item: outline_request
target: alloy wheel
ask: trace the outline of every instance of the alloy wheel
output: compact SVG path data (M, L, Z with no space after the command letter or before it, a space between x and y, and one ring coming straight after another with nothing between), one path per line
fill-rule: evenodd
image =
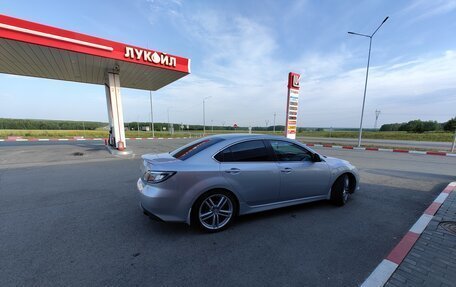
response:
M206 228L212 230L216 230L221 228L225 226L231 219L233 215L233 204L231 200L228 196L221 194L213 194L205 199L201 204L199 208L198 218L201 224Z
M349 195L349 180L348 176L345 175L344 178L343 192L342 197L343 195L343 200L345 203L348 199Z

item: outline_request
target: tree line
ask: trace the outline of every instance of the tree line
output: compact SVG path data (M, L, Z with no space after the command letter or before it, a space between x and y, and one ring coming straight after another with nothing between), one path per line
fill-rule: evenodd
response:
M82 121L56 120L26 119L20 119L0 118L0 129L29 130L94 130L102 128L109 129L109 124L104 122ZM203 130L203 125L197 125L175 124L170 124L174 127L174 131L199 131ZM125 128L129 130L143 130L147 127L151 128L151 122L129 122L125 124ZM206 125L206 130L209 131L213 128L215 130L233 130L244 131L248 130L248 127L239 127L235 128L232 126ZM169 130L169 123L158 122L154 122L154 131L160 131ZM261 131L271 131L275 128L272 125L267 127L252 127L252 130ZM284 126L282 125L276 125L275 131L284 131Z
M455 117L443 123L439 123L436 121L422 121L418 119L409 121L410 122L385 124L381 126L380 131L405 131L410 132L421 133L429 131L447 131L452 132L456 130L456 117Z
M168 130L172 126L174 129L174 131L199 131L203 130L203 125L192 125L180 124L170 123L172 124L156 122L154 124L154 131L161 131ZM229 126L211 125L209 124L205 126L206 131L217 130L242 131L247 131L249 127L241 127L241 126L234 128L233 126ZM151 122L128 122L130 123L125 123L125 127L129 130L144 130L145 126L151 128ZM254 131L274 131L274 126L270 126L264 127L255 126L251 128ZM276 125L275 127L275 131L284 131L285 127L282 125Z
M108 125L107 123L86 121L79 121L57 120L49 120L27 119L16 119L0 118L0 129L7 129L30 130L89 130L93 130L104 127Z
M109 124L101 122L85 121L51 120L21 119L16 119L0 118L0 129L36 130L93 130L103 128L108 128ZM445 131L454 132L456 128L456 117L455 117L441 124L436 121L429 121L413 120L408 122L385 124L381 126L380 131L403 131L421 133L429 131ZM171 124L175 131L199 131L203 130L203 125ZM146 126L151 127L151 122L130 122L125 124L125 128L129 130L143 130ZM219 126L206 125L206 131L215 130L228 130L247 131L248 127ZM155 131L160 131L169 130L169 124L157 122L154 126ZM274 126L252 127L252 131L274 131ZM298 132L310 130L324 130L320 128L307 128L299 127ZM284 131L285 127L282 125L275 125L275 132ZM352 130L350 129L338 129L336 130Z

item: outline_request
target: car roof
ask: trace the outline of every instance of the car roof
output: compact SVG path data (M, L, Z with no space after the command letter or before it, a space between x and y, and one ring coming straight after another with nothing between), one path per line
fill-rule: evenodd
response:
M211 136L212 137L222 138L226 140L233 140L238 139L236 140L249 139L261 138L268 139L282 139L280 140L286 139L285 137L281 136L270 135L264 134L243 134L236 133L232 134L219 134Z

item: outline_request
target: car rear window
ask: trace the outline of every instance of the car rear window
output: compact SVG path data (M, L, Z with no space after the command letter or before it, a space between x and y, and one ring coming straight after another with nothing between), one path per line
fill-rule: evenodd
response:
M224 140L223 138L214 137L212 138L206 138L201 140L195 141L172 152L170 153L174 158L182 160L185 160L191 157L209 147L215 144Z

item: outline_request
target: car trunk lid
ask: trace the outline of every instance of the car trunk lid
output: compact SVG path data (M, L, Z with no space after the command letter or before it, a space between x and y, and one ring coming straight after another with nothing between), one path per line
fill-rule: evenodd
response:
M161 153L159 154L148 154L142 155L143 163L141 167L141 171L144 173L147 170L162 170L162 166L163 164L163 169L167 169L164 166L168 163L180 161L180 160L175 158L168 153Z

